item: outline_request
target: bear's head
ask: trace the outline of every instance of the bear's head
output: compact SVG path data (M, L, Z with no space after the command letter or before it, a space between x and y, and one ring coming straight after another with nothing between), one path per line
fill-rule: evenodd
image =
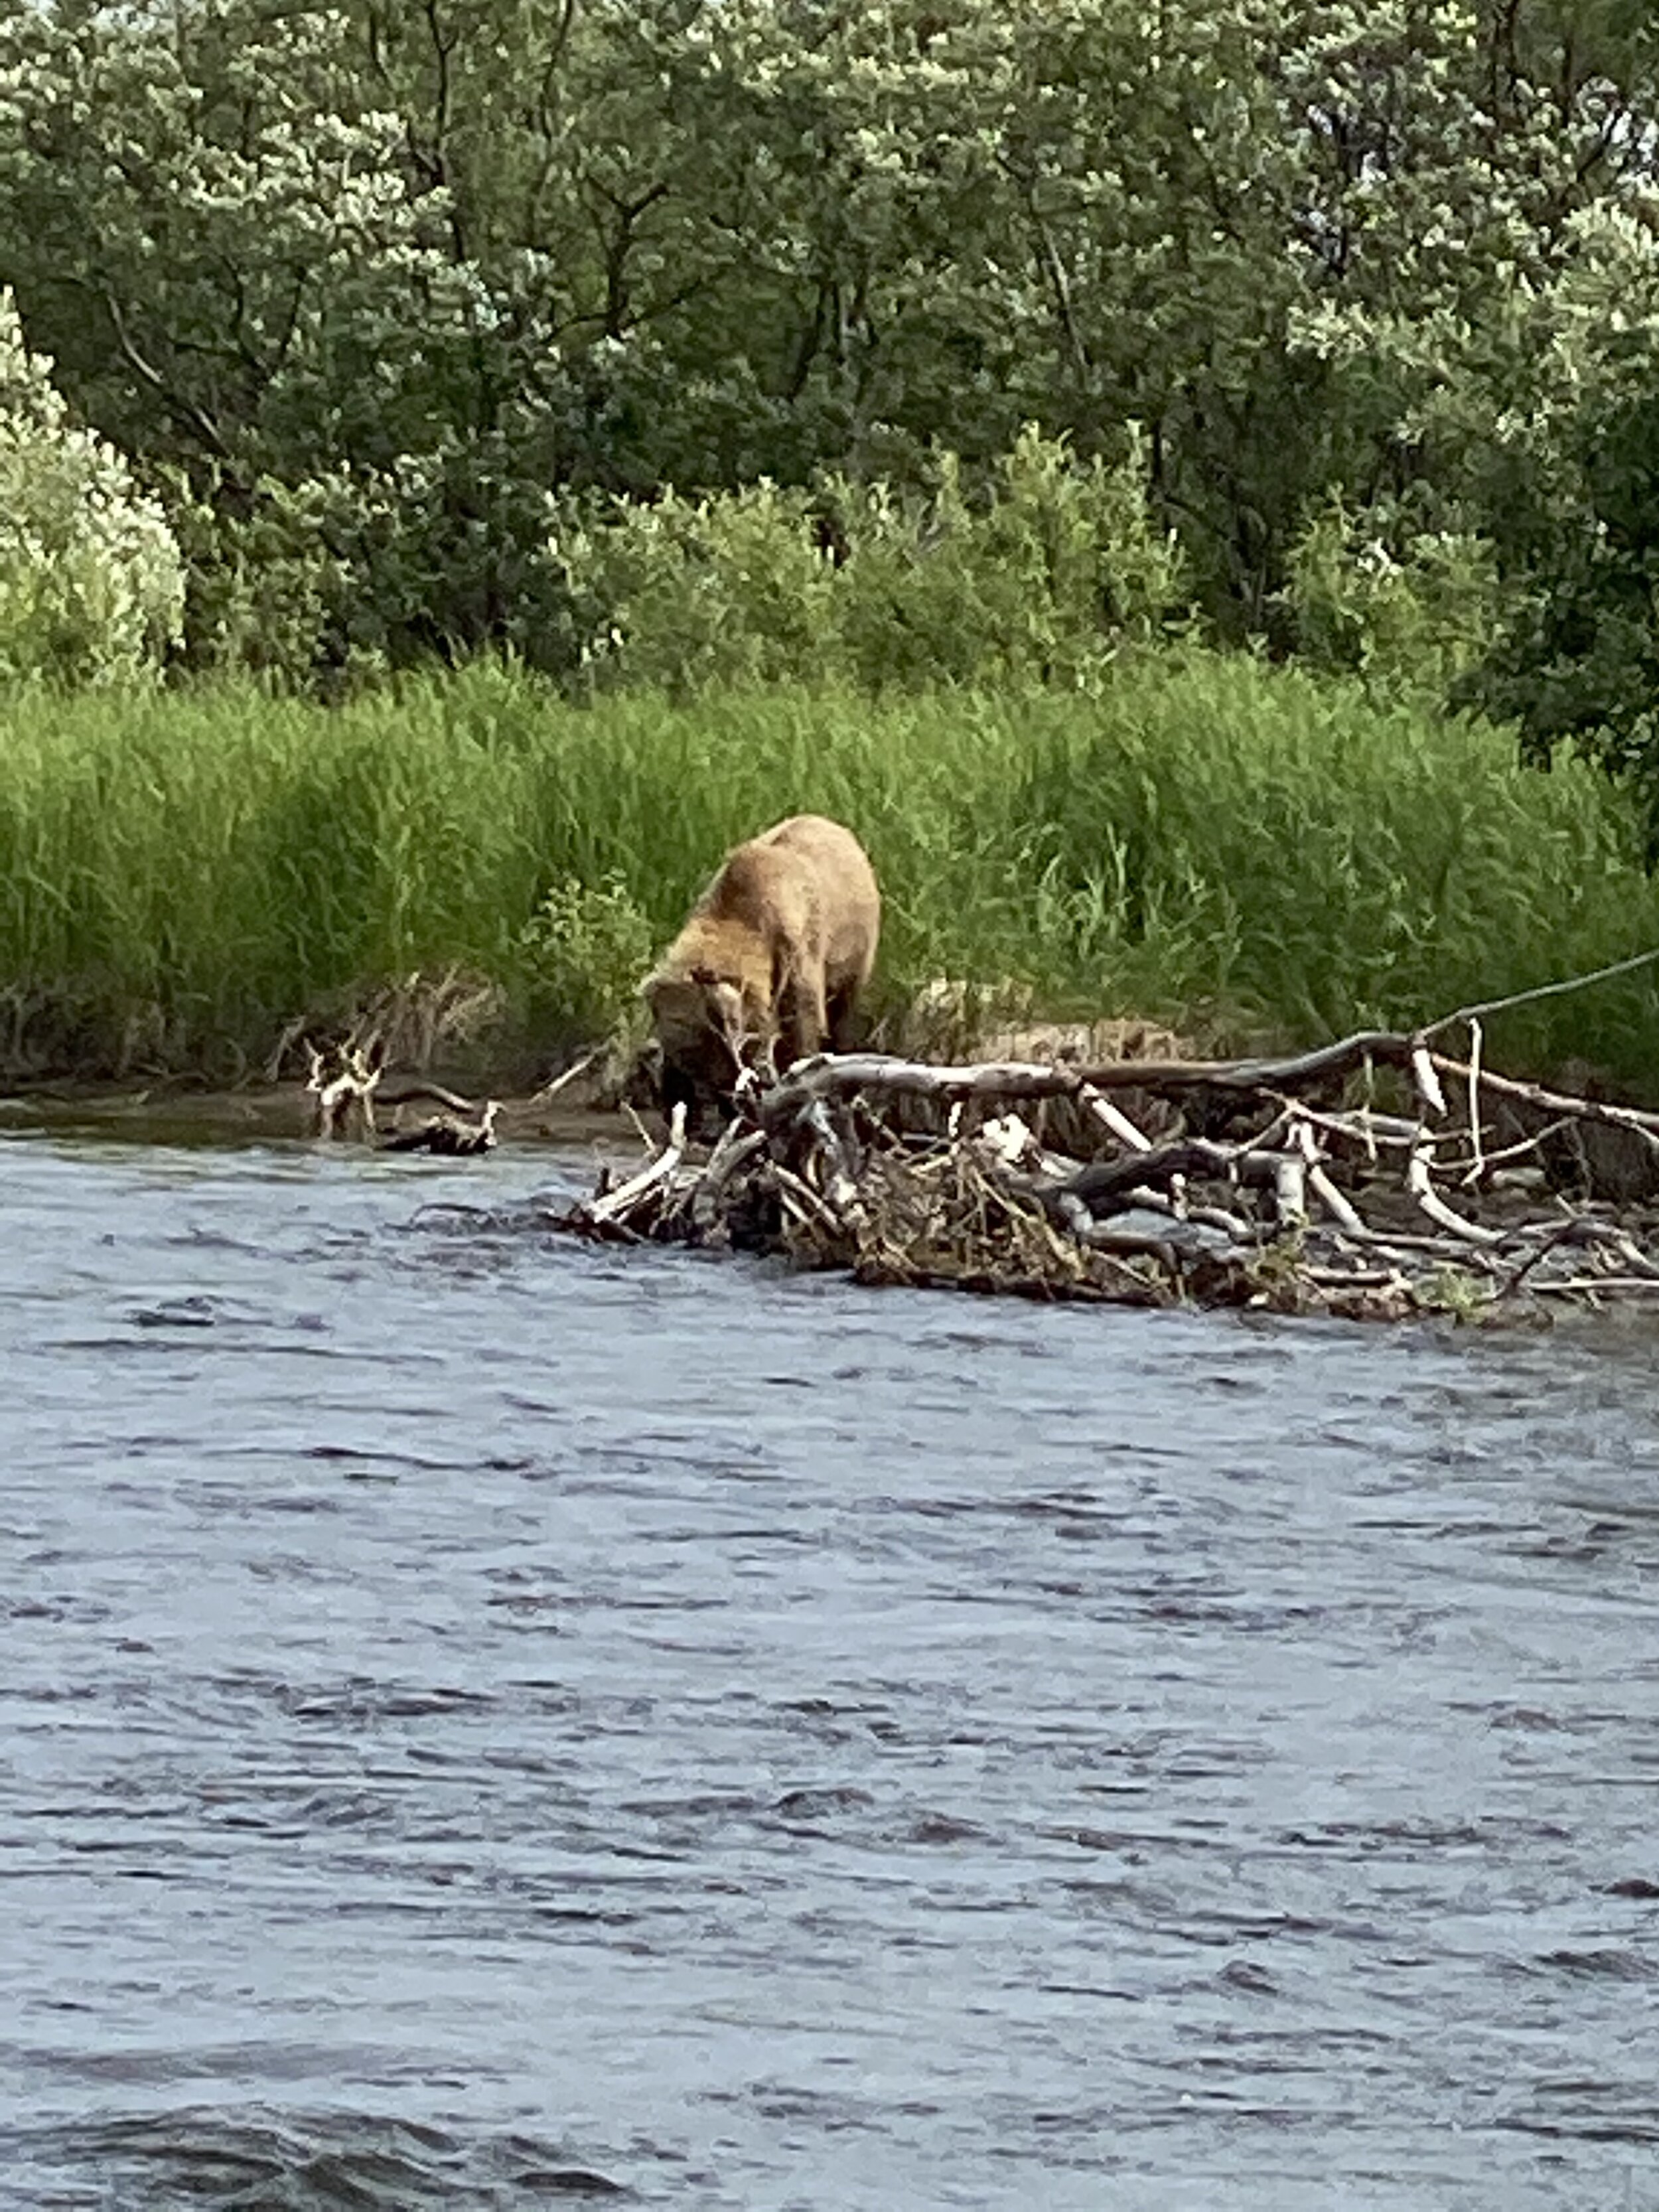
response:
M647 978L642 988L665 1060L688 1057L719 1060L727 1082L734 1081L744 1065L744 1048L748 1041L742 994L737 984L704 968L681 973L658 971Z
M712 969L698 966L689 970L658 969L641 986L661 1051L661 1097L666 1111L680 1102L686 1104L693 1127L702 1125L708 1112L729 1112L738 1083L746 1070L756 1066L770 1074L770 1038L756 1030L739 985Z

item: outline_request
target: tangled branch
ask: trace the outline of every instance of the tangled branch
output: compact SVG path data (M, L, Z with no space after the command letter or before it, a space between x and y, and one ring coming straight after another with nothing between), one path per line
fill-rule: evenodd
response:
M1188 1302L1370 1316L1659 1297L1659 1232L1646 1218L1553 1192L1544 1163L1563 1131L1600 1125L1639 1149L1659 1189L1659 1116L1495 1074L1476 1048L1467 1063L1431 1048L1439 1024L1418 1033L1367 1031L1294 1057L1239 1060L1129 1060L1085 1068L1036 1061L938 1066L880 1054L818 1055L741 1093L734 1118L707 1155L694 1154L681 1127L640 1174L573 1209L561 1224L574 1233L778 1251L806 1266L846 1268L856 1279L1146 1305Z

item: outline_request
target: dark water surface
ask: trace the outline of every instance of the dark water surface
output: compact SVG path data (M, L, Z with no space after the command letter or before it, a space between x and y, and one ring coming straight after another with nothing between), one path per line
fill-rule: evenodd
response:
M270 1148L216 1152L17 1135L0 1143L0 2203L7 2206L534 2207L599 2201L691 2207L1659 2207L1659 1440L1653 1335L1628 1329L1486 1339L867 1293L733 1261L580 1249L535 1232L521 1203L586 1167L522 1152L458 1168ZM519 1214L494 1231L431 1209L451 1199Z

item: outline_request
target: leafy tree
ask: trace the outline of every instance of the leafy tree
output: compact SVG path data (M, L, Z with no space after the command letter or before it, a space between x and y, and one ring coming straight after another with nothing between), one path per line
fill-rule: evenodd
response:
M557 547L571 493L698 503L747 485L884 484L906 513L939 495L941 453L957 454L967 507L989 501L1025 423L1115 469L1132 421L1158 528L1178 532L1192 592L1219 634L1297 647L1294 567L1339 489L1356 537L1407 570L1426 543L1486 546L1508 611L1486 696L1524 710L1535 741L1618 727L1610 758L1641 753L1648 344L1644 297L1658 106L1647 12L1632 0L0 0L0 263L76 409L167 488L191 556L190 651L333 673L501 641L548 668L574 668L595 618Z
M1509 580L1510 615L1502 640L1466 686L1468 695L1520 723L1527 749L1540 761L1569 739L1617 775L1634 779L1648 817L1650 851L1659 856L1659 184L1643 183L1623 208L1595 210L1576 226L1572 255L1553 293L1518 309L1528 372L1520 389L1483 429L1474 450L1486 486L1492 530Z

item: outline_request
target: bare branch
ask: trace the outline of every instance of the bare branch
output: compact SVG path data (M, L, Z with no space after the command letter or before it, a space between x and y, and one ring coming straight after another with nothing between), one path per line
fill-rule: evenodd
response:
M1465 1006L1425 1025L1419 1034L1425 1041L1461 1024L1512 1008L1566 994L1659 962L1659 948L1654 948L1597 969L1492 1000Z
M159 394L170 410L193 427L210 449L222 457L228 457L229 448L213 418L197 403L175 390L166 377L140 353L128 327L121 305L112 287L106 283L100 290L122 354L138 377Z

